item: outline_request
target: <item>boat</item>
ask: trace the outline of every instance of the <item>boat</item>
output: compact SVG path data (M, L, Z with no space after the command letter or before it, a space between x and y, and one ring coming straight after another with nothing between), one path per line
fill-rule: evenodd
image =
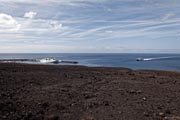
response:
M137 58L136 61L144 61L144 59L142 58Z
M52 58L43 58L39 60L41 63L58 63L62 61L60 60L59 60Z

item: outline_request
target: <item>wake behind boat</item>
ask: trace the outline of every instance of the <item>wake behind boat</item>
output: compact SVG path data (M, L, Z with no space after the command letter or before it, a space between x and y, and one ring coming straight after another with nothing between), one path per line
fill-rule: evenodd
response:
M180 56L170 56L168 57L162 57L148 58L137 58L136 61L145 61L158 60L165 59L176 58Z

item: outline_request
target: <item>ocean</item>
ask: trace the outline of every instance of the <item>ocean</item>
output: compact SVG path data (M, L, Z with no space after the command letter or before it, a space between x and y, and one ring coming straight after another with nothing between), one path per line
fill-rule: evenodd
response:
M39 58L50 57L62 60L75 61L79 62L78 65L83 65L92 67L96 66L97 67L124 67L134 69L144 69L161 70L176 71L180 71L180 54L138 54L130 53L126 54L116 53L57 53L59 54L56 53L52 54L0 54L0 59L34 59ZM143 58L146 60L142 61L136 61L137 58ZM58 64L61 65L62 63Z

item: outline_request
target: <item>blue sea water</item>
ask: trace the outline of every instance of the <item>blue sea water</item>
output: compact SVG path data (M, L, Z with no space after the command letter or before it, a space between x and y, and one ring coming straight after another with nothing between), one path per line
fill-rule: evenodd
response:
M54 54L0 54L0 59L23 59L21 58L30 59L34 59L38 58L51 57L62 60L78 61L80 63L77 65L94 66L113 67L124 67L134 69L148 69L159 70L163 70L180 71L180 54L135 54L131 54L109 53L91 53L93 54L87 53L58 53ZM141 61L139 62L135 60L138 58L146 58L150 59L146 61Z

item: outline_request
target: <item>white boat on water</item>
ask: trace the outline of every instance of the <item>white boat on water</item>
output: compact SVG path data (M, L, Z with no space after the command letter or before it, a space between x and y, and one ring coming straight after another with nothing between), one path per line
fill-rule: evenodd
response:
M136 61L144 61L144 59L142 58L137 58Z
M60 60L59 60L52 58L45 58L38 60L42 63L58 63L62 61Z

